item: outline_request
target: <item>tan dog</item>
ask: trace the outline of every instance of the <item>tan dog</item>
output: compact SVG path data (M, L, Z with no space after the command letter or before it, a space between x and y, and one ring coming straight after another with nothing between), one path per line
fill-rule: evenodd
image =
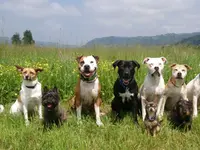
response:
M188 100L187 96L187 92L186 85L184 79L186 77L187 73L188 70L192 69L191 67L185 64L173 64L170 66L172 69L172 77L171 77L166 85L165 89L165 93L163 99L163 104L161 108L161 114L163 115L165 107L168 111L172 110L177 101L179 101L181 98L185 100ZM165 104L166 102L166 106Z
M17 70L21 73L23 77L23 81L21 87L20 93L18 98L15 102L11 107L10 112L12 114L19 114L23 112L26 125L29 125L29 121L28 118L29 114L33 112L35 110L35 106L39 106L38 107L39 118L41 119L43 118L42 113L42 108L41 97L42 99L41 83L38 81L37 76L38 72L40 72L44 70L42 69L36 68L38 69L30 68L25 68L18 66L16 66Z
M96 116L96 124L99 126L103 125L103 124L100 119L100 106L102 101L100 96L100 92L101 88L98 77L97 76L97 64L99 60L99 57L97 56L79 56L81 57L77 57L77 59L79 66L80 78L75 89L75 106L77 114L77 118L79 122L81 119L81 114L82 108L85 108L87 110L88 110L92 107L91 106L94 108Z

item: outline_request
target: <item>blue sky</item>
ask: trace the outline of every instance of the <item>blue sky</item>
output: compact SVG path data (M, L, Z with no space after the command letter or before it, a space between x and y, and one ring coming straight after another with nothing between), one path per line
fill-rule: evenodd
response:
M152 0L0 0L0 29L4 31L0 33L0 37L2 35L11 37L16 31L22 36L24 30L29 29L32 31L34 39L37 41L46 41L57 42L59 41L66 44L83 44L94 38L108 36L136 36L153 35L169 33L173 32L177 33L194 32L200 31L200 10L198 7L200 4L200 0L158 0L160 1Z

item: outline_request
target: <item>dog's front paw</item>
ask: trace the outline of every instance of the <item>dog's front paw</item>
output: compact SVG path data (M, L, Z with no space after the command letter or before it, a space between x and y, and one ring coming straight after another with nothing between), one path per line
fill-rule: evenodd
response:
M104 124L100 121L96 121L97 126L104 126Z

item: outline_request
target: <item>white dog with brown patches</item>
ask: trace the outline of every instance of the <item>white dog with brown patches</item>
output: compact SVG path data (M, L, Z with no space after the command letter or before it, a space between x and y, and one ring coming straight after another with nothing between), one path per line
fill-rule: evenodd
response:
M92 107L94 108L96 116L96 123L98 126L102 126L104 124L101 122L100 115L100 106L102 101L100 96L100 92L101 88L98 77L97 76L97 64L99 60L99 57L97 56L81 56L76 58L79 64L80 79L79 80L75 90L75 105L77 116L78 121L82 120L81 119L81 114L82 108L85 108L85 110L89 110L91 106Z
M25 68L18 66L16 66L17 70L21 73L23 77L23 81L21 87L20 93L18 98L15 102L11 107L10 112L12 114L18 114L22 113L24 114L25 124L28 125L29 125L28 115L34 111L36 106L38 106L38 108L39 118L42 119L42 106L41 99L42 95L41 84L38 80L37 77L38 72L44 71L41 69Z
M146 106L145 102L146 100L150 102L155 100L155 96L158 100L158 104L157 113L156 115L158 116L160 112L160 109L162 105L162 100L164 92L165 86L164 80L162 74L163 68L164 70L164 65L167 61L165 57L153 58L148 57L144 59L143 63L146 64L146 65L148 69L148 73L141 88L140 89L140 95L142 107L142 118L144 122L144 120L146 115L146 111L145 106Z
M186 100L188 100L187 96L187 92L186 85L184 80L187 74L187 71L191 69L191 67L185 64L173 64L170 66L172 69L172 77L171 77L166 85L165 92L163 100L163 104L161 110L161 115L163 115L165 108L167 111L171 111L176 103L181 99ZM165 104L166 102L166 106Z

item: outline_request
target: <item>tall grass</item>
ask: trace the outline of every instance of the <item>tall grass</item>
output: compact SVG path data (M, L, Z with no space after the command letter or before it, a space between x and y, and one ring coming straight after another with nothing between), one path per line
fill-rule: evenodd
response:
M110 114L102 117L105 126L101 128L96 127L94 119L90 116L85 116L82 125L77 125L75 115L70 115L67 123L59 129L55 128L51 131L46 133L42 133L42 126L37 116L32 122L30 126L25 127L23 117L15 118L8 114L10 106L15 100L19 92L21 84L21 77L13 65L20 65L26 67L39 67L45 70L39 74L39 80L42 84L50 87L57 86L61 94L63 106L67 105L67 100L74 94L74 90L78 76L76 57L82 55L98 55L100 58L98 73L102 87L103 108L110 108L110 103L113 97L113 84L117 77L117 71L112 68L112 64L116 59L135 60L141 64L141 67L136 73L136 79L139 85L141 85L147 72L145 66L142 62L145 57L159 57L163 56L167 58L168 62L164 70L164 77L166 82L171 75L171 71L168 66L173 63L184 63L190 65L193 69L189 71L185 82L187 82L196 76L200 72L199 63L200 49L193 47L184 46L152 47L144 47L140 46L130 47L118 47L106 48L97 46L89 49L83 48L64 49L31 47L13 47L5 45L0 45L0 103L6 105L6 112L0 115L0 149L67 149L116 149L176 149L199 149L200 143L200 119L195 119L193 128L191 132L185 133L172 129L165 118L161 132L156 138L148 137L144 132L144 128L140 119L141 128L135 128L133 124L130 115L126 117L123 122L115 125L111 124Z

